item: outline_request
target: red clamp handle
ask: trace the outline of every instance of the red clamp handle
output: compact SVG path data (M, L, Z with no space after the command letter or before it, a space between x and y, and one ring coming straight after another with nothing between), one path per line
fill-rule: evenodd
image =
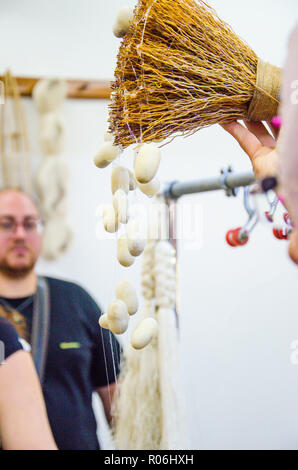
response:
M229 246L234 247L243 246L247 244L249 240L249 236L248 236L247 232L242 233L240 238L240 233L243 229L240 227L236 229L229 230L226 235L226 240L229 245Z
M279 240L288 240L289 236L288 231L285 229L281 229L275 228L274 227L273 232L274 237L278 239Z
M273 223L274 220L271 214L267 211L266 210L265 215L267 219L270 223Z

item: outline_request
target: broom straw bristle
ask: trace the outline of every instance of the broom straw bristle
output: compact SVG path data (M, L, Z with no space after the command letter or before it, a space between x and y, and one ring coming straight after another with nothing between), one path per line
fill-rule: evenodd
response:
M215 124L243 118L246 114L255 89L258 58L251 48L234 33L228 24L222 21L208 4L201 0L139 0L134 12L134 20L120 47L112 90L110 110L110 129L115 138L115 144L120 145L124 148L131 144L149 141L160 141L178 135L187 136L202 128Z

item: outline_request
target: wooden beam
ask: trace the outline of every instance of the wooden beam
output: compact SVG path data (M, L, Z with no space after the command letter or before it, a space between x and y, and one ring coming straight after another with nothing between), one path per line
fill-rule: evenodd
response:
M109 99L111 90L110 87L110 81L104 80L66 80L68 85L68 98L83 99ZM33 89L35 85L41 78L21 77L14 77L17 81L21 97L22 96L31 96ZM0 76L0 80L4 82L5 78L2 76Z

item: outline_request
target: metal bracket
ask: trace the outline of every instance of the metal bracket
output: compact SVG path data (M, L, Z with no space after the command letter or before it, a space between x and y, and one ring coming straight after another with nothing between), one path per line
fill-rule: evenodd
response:
M230 165L228 168L222 168L220 172L222 176L221 185L224 190L225 190L227 197L237 197L237 196L239 192L239 187L233 188L229 187L229 186L226 181L228 176L233 173L233 169Z
M174 181L168 184L168 185L163 192L165 198L168 200L174 199L175 200L179 199L179 197L177 197L172 193L172 189L174 185L178 183L180 181Z
M244 206L249 217L249 218L246 224L242 229L240 233L240 237L245 234L250 235L257 224L259 220L258 213L257 215L256 210L252 209L249 199L250 193L250 188L251 187L247 186L244 189Z

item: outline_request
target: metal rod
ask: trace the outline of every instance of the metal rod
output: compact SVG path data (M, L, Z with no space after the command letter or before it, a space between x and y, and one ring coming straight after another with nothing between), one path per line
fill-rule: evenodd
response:
M247 186L253 184L255 181L255 175L251 172L239 174L229 173L224 177L220 175L216 177L202 180L198 180L190 182L174 182L169 185L165 192L166 197L170 199L176 199L184 195L227 189L234 189L238 187Z
M173 247L175 251L175 261L176 283L175 307L174 309L176 321L177 330L179 331L179 313L180 309L179 286L179 277L178 254L177 231L177 225L178 221L177 218L178 200L174 199L165 198L165 202L168 208L168 222L169 226L168 227L169 241Z

